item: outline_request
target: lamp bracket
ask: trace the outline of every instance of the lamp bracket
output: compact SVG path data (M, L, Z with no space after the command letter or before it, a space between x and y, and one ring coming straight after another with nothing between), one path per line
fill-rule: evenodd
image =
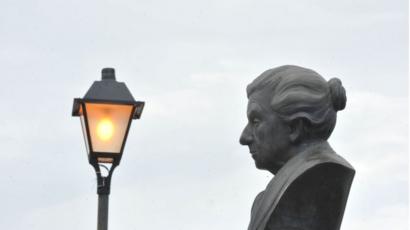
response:
M101 172L100 166L96 161L94 164L94 161L92 165L96 173L97 179L97 194L100 195L108 195L110 194L110 190L111 178L114 170L118 164L114 163L112 164L111 168L110 168L107 176L103 176Z

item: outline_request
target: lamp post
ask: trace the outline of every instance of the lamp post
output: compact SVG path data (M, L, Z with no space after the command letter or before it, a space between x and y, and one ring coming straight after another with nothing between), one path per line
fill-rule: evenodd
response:
M97 230L107 230L108 226L108 199L110 192L110 184L113 171L119 165L122 155L130 126L133 119L139 119L142 113L144 106L144 102L135 100L124 83L116 81L114 68L104 68L102 71L102 80L94 82L83 98L75 98L73 105L72 116L79 116L81 121L89 162L95 170L97 178L98 210ZM103 168L107 169L109 175L103 175L100 170Z

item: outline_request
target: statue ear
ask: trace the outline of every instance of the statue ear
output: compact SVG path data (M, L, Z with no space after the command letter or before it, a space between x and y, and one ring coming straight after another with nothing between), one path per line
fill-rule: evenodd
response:
M300 142L305 134L305 122L303 118L296 118L290 122L290 130L291 128L290 137L290 141L295 144Z

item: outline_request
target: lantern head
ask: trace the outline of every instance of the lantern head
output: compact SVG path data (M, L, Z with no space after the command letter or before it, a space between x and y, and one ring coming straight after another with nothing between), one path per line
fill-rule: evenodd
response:
M102 71L102 80L94 82L83 98L75 98L73 105L72 115L80 117L81 123L90 164L95 165L99 163L111 163L114 165L118 165L121 159L123 151L132 119L139 119L144 107L144 102L135 100L124 83L116 81L114 68L104 68Z

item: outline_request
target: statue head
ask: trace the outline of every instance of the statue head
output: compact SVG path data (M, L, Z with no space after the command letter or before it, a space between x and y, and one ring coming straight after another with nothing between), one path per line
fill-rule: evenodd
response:
M258 77L247 87L248 105L247 111L248 123L240 136L240 143L248 146L257 168L266 169L275 174L287 161L310 144L323 142L327 140L335 127L337 111L345 109L346 97L345 91L339 79L333 78L327 81L315 71L300 67L287 65L268 70Z

